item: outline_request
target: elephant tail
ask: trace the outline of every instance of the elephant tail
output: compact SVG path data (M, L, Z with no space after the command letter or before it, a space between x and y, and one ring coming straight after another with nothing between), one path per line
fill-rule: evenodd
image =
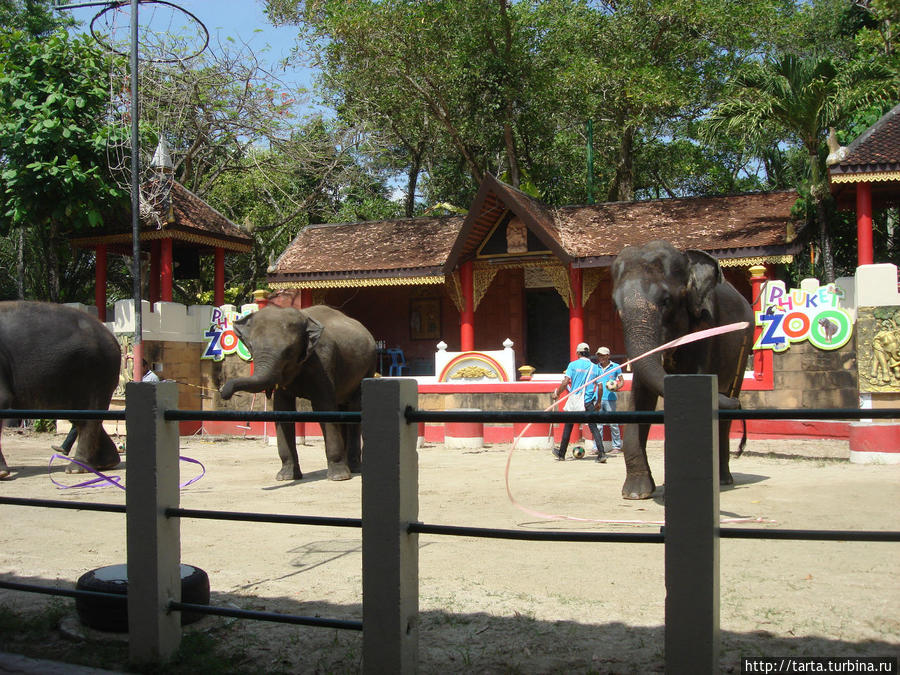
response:
M742 454L744 452L747 440L747 423L746 419L741 419L742 429L742 437L737 452L736 457L740 457ZM738 400L738 409L741 409L740 403Z

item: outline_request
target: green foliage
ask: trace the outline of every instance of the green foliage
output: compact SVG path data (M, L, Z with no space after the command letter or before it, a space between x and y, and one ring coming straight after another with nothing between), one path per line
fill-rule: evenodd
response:
M95 227L103 222L103 212L121 195L108 181L103 168L105 164L102 113L108 93L104 85L108 70L101 54L94 48L90 39L82 37L71 39L63 30L40 40L29 40L23 32L0 32L0 154L3 158L0 204L0 234L14 227L57 222L68 230L81 230Z

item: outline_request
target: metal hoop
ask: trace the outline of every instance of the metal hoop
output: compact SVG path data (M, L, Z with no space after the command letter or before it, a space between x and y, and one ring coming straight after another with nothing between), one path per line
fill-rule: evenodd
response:
M138 52L139 60L156 63L174 63L195 57L202 53L209 44L209 33L204 23L191 12L167 0L138 0L138 4L155 4L168 6L177 12L181 12L198 26L204 38L202 47L190 54L173 58L142 58ZM96 14L91 21L90 32L95 41L109 51L127 57L129 53L116 48L111 42L107 42L95 29L95 23L105 14L131 4L129 0L117 0L110 3Z

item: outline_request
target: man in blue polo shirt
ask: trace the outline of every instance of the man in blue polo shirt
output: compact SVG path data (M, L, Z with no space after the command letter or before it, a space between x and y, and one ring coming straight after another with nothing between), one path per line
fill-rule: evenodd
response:
M618 363L611 361L609 348L602 346L597 351L599 371L603 374L597 382L599 390L602 391L601 410L608 412L616 412L617 396L616 392L624 386L624 381L621 369ZM619 424L610 423L612 446L612 454L617 454L622 449L622 445ZM601 433L606 425L600 424Z
M576 348L577 358L569 363L562 381L551 396L555 402L563 391L568 390L569 394L565 402L564 411L592 411L596 408L597 396L597 383L592 381L599 373L589 357L590 347L584 342L578 344ZM573 427L573 423L565 423L562 434L560 448L552 452L557 460L564 461L566 456L569 441ZM588 423L598 451L597 462L606 463L601 436L595 423Z

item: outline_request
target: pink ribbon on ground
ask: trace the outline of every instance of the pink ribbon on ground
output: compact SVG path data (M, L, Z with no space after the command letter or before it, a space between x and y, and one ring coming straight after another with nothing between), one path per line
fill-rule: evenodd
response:
M64 489L94 487L101 487L105 484L112 485L120 489L125 490L125 486L121 483L121 476L109 476L79 461L64 455L54 453L51 457L48 466L48 474L52 483L56 485L59 489ZM50 472L50 468L53 462L56 458L66 460L75 464L89 472L95 474L98 477L72 485L65 485L55 480ZM195 464L200 465L200 473L196 476L180 485L179 488L184 488L200 480L205 474L205 467L200 461L184 456L179 456L179 460Z
M509 500L516 508L533 517L548 520L562 520L608 524L657 525L665 525L664 521L617 520L585 518L560 514L551 514L539 511L526 507L516 500L511 491L509 479L509 474L512 456L520 439L533 423L528 423L521 432L514 440L508 453L505 472L505 482L506 490ZM748 328L749 322L743 321L690 333L668 342L616 366L622 368L655 353L711 337ZM547 412L568 398L571 394L581 390L594 383L601 378L611 369L611 364L596 377L556 401L542 412ZM759 518L729 518L720 520L721 523L756 522L774 522Z

